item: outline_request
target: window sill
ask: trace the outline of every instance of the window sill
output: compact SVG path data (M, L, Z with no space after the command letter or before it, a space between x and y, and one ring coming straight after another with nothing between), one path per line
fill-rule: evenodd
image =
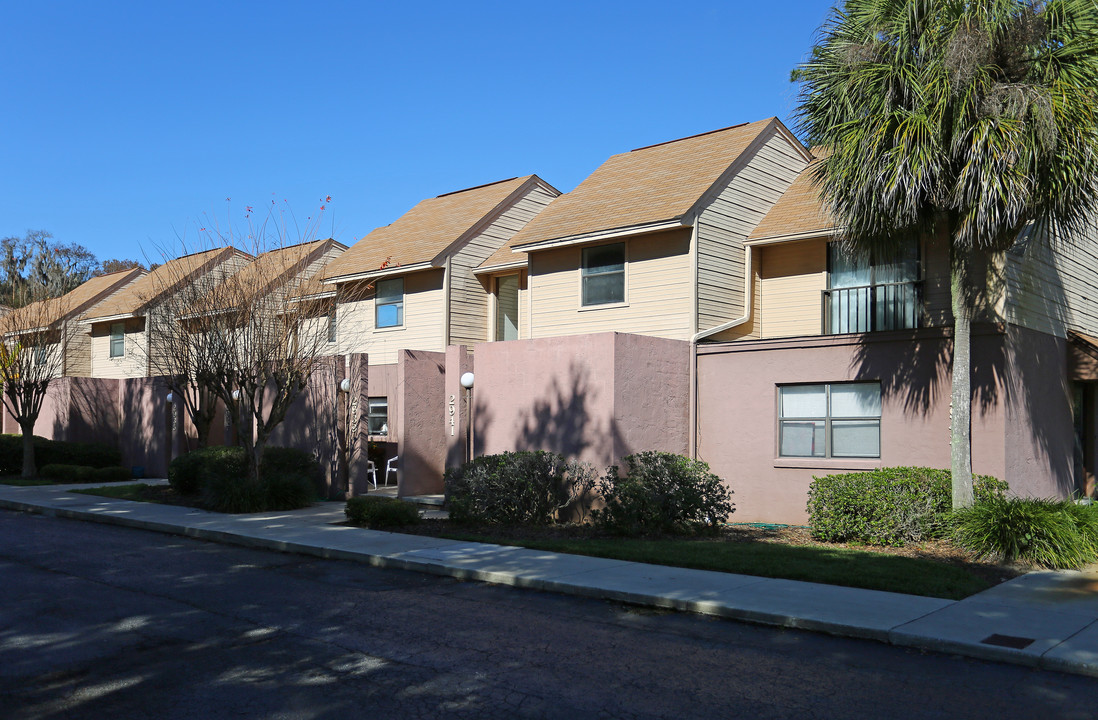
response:
M884 466L879 458L806 458L780 457L773 460L773 467L780 468L862 471L879 469Z
M388 435L382 435L368 434L368 441L383 442L393 442L392 436Z
M582 305L578 308L579 312L597 311L598 310L621 308L629 307L629 302L620 302L618 303L610 303L586 306Z
M390 332L401 331L405 330L405 326L401 325L386 327L375 327L372 332L379 333L385 333Z

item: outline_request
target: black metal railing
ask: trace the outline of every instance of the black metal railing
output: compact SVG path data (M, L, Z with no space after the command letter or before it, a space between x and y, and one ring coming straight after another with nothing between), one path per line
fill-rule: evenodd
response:
M913 281L844 288L833 288L822 291L823 334L867 332L887 330L912 329L918 327L922 311L922 291L920 282Z

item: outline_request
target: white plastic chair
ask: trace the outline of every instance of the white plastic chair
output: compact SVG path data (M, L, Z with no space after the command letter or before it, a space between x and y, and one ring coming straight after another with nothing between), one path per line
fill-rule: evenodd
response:
M371 480L373 484L374 489L376 489L378 485L377 482L377 473L376 464L372 461L367 461L367 475Z
M399 475L397 475L397 466L399 456L394 456L387 461L386 465L384 483L387 487L389 474L392 473L399 479Z

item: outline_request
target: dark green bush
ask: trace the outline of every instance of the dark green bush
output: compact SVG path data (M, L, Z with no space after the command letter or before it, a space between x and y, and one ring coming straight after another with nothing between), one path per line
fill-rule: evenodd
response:
M706 463L675 454L649 451L622 458L628 472L625 477L618 476L618 466L612 466L597 485L606 507L592 512L595 525L610 532L628 535L716 531L734 511L730 490L719 477L712 473Z
M879 545L897 545L944 537L949 534L952 497L951 471L916 467L896 467L864 472L838 474L814 478L810 486L807 506L813 538L829 542L861 542ZM1007 484L989 476L974 476L974 491L977 502L1004 495Z
M1077 510L1073 502L1026 498L1007 498L995 497L956 512L954 538L959 545L974 552L982 558L993 558L1009 562L1019 560L1053 568L1077 568L1096 560L1094 547L1080 531L1079 519L1087 527L1086 533L1092 532L1094 520L1091 509Z
M370 496L358 496L348 500L345 513L349 521L353 524L368 527L374 529L384 529L407 526L418 523L420 519L417 508L410 503L393 498Z
M92 443L57 441L51 440L38 436L34 436L35 458L36 466L40 469L47 465L78 465L99 468L117 466L121 466L121 455L119 449L100 443ZM0 475L16 475L21 473L23 457L23 436L15 434L0 435Z
M92 468L91 473L92 477L95 482L119 482L132 480L132 469L116 466L114 467Z
M99 479L94 476L94 469L87 466L56 463L42 466L38 473L39 477L57 481L78 483L89 482Z
M209 452L212 448L207 447L182 454L171 461L168 470L168 479L171 486L177 493L187 496L198 495L201 489L200 474Z
M316 499L316 488L322 477L322 469L310 453L290 448L270 447L265 449L261 470L261 481L257 484L247 479L247 459L243 448L232 446L214 446L191 452L192 459L177 466L175 481L169 468L169 480L174 486L194 487L188 483L196 482L204 505L219 512L238 513L296 509L306 507Z
M312 454L295 448L269 447L265 449L261 471L263 482L266 487L266 510L286 510L307 507L317 499L319 488L323 487L324 475L320 464Z
M445 478L451 520L460 523L523 524L545 524L559 518L577 498L576 488L590 487L592 472L589 466L564 460L563 456L545 451L522 451L480 456L458 468L448 468Z

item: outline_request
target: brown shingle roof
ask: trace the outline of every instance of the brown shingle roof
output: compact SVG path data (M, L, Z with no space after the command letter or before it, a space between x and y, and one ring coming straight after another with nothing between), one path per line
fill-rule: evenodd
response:
M822 156L822 150L813 149L817 159L808 165L794 181L778 201L774 204L760 223L749 235L748 239L752 240L790 235L801 235L818 231L823 234L834 231L837 226L821 199L818 189L813 180L813 174Z
M518 262L525 263L528 257L525 253L517 252L513 251L513 244L515 240L516 236L512 236L508 241L478 266L477 270Z
M685 215L756 138L776 120L772 118L643 148L612 156L571 192L560 196L511 239L513 246L677 219Z
M404 266L432 261L441 253L495 209L534 176L526 176L468 189L423 200L391 224L374 230L360 240L341 256L328 265L323 277L327 279L376 271L387 262Z
M333 239L325 239L279 248L263 253L228 279L226 283L237 283L250 293L260 286L259 293L271 292L285 284L291 282L295 276L307 269L310 264L318 259L334 245L345 247ZM196 308L197 312L227 309L227 305L235 295L231 292L219 294L215 291L211 297L208 307Z
M171 260L165 263L92 308L85 317L85 321L94 319L125 315L140 315L148 305L183 282L187 282L240 252L233 247L225 247L192 254Z
M92 278L61 297L39 301L13 311L8 319L6 324L14 328L29 329L47 327L66 317L70 317L81 312L144 273L143 268L132 268L107 274Z

